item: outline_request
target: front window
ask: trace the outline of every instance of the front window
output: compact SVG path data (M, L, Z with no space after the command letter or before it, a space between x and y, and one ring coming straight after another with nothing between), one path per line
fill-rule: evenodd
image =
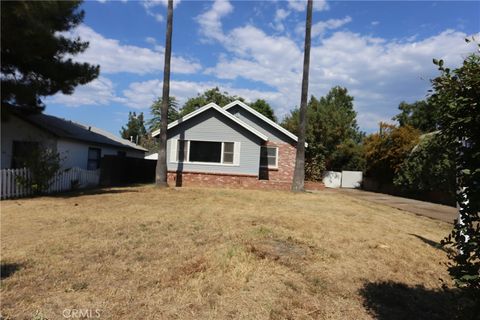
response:
M12 157L11 168L21 168L25 167L25 163L27 159L35 155L36 151L38 151L40 147L39 142L27 141L13 141L12 150Z
M190 144L189 155L190 153L189 160L191 162L204 162L221 163L221 155L222 143L220 142L195 141L190 141L189 146Z
M261 154L260 163L261 167L276 168L278 167L278 147L262 146L261 149Z
M88 151L88 155L87 170L96 170L100 168L100 161L101 153L101 149L97 148L89 148Z
M234 164L234 154L235 150L234 146L235 142L220 142L204 141L182 140L178 140L176 156L176 161L181 162L217 163L218 164Z

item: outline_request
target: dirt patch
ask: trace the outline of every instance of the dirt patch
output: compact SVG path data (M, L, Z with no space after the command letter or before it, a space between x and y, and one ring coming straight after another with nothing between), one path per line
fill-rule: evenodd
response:
M297 263L301 260L305 260L313 254L312 248L291 238L285 239L265 239L259 240L254 243L249 243L247 247L250 252L261 259L268 259L282 263L287 265L293 262Z
M173 273L171 275L169 282L176 283L189 278L195 277L199 273L207 271L207 260L203 257L198 257L186 262L182 265Z

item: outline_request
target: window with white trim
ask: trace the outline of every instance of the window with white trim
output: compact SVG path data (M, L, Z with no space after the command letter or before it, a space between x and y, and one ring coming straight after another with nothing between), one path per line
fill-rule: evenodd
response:
M260 165L261 167L274 168L278 168L278 147L266 146L262 146L261 148L260 161Z
M223 145L223 150L222 155L223 153L222 163L229 164L233 164L234 162L234 143L232 142L224 142Z
M88 151L87 170L95 170L100 168L101 150L102 149L98 148L89 147Z
M172 147L175 151L172 155L172 159L177 162L198 163L203 163L222 164L231 165L238 164L239 142L225 142L207 141L185 140L171 140Z

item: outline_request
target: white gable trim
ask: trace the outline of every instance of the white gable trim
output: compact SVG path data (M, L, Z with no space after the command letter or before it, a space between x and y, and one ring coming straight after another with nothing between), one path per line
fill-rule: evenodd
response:
M298 137L278 124L273 121L241 101L237 100L236 100L232 102L223 107L224 110L227 110L232 107L236 105L239 105L246 110L262 120L272 126L286 135L292 139L297 142L298 141ZM307 142L304 146L308 146Z
M219 112L236 123L263 140L264 141L268 141L268 137L258 131L245 123L225 110L214 103L210 103L198 109L175 121L169 124L167 130L168 130L194 117L203 112L212 108ZM153 131L152 133L152 137L159 135L160 129Z

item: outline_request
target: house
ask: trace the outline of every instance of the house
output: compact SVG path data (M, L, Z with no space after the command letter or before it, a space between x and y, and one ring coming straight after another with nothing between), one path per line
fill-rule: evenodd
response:
M247 188L252 187L283 189L289 188L292 181L295 163L297 139L295 135L242 102L237 100L223 107L210 103L174 122L168 124L167 141L167 162L169 182L178 186L198 184L205 185L230 185ZM154 137L159 135L160 130L151 133Z
M2 107L1 122L1 168L4 169L21 167L20 159L28 154L32 148L40 146L44 148L49 148L58 152L63 160L61 166L65 169L75 167L90 170L97 170L100 166L101 158L105 155L114 155L141 158L145 156L145 149L127 140L119 138L110 133L91 126L84 125L42 113L29 113L10 107Z

